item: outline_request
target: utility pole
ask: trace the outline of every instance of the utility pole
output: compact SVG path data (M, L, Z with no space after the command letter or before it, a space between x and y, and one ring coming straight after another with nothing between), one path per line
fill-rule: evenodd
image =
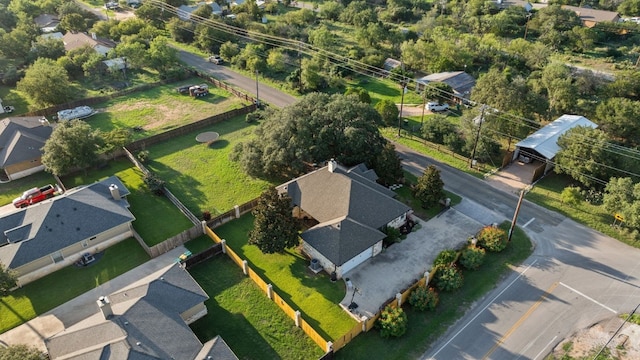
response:
M399 113L398 118L398 132L397 136L400 137L401 135L401 126L403 109L404 97L406 84L405 83L404 69L404 65L402 61L401 62L402 75L401 90L401 104Z
M475 139L471 157L470 168L473 168L475 160L477 146L478 144L479 138L481 131L482 124L484 121L484 119L485 105L482 105L481 109L481 113L480 117L477 131Z
M259 73L257 69L255 70L256 78L256 107L258 108L260 107L259 94L259 84L258 77Z
M526 16L526 22L524 36L524 40L526 40L528 31L528 28L529 20L532 15L533 14L529 13Z
M425 88L423 92L423 100L422 107L421 124L420 131L422 131L423 124L424 120L425 109L426 105L426 86L425 84Z
M513 231L516 225L517 220L521 206L524 196L524 190L523 188L520 192L520 196L515 210L510 229L508 235L508 242L510 242L512 237Z

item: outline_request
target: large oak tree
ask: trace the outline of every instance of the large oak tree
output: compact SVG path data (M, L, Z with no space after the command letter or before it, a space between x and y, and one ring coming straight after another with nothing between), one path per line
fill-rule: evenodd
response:
M58 176L63 175L75 169L84 169L95 164L98 160L98 154L103 145L103 140L98 132L94 131L87 123L81 120L72 120L60 123L55 128L50 137L46 142L43 148L42 162L45 167L46 171Z

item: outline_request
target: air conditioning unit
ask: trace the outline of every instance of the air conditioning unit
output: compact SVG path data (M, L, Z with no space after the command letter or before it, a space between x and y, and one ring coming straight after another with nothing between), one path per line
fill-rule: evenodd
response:
M316 271L321 270L321 267L319 262L318 259L313 259L311 260L311 264L310 266L312 270Z

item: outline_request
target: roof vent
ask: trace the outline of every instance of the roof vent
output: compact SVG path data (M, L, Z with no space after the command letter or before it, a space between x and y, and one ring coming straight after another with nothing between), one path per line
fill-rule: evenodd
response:
M116 200L116 201L121 199L121 197L118 186L114 184L111 184L109 187L110 193L114 200Z
M78 227L76 227L76 231L80 231L80 228Z
M138 346L141 346L141 342L137 341L139 342L136 342L137 347Z

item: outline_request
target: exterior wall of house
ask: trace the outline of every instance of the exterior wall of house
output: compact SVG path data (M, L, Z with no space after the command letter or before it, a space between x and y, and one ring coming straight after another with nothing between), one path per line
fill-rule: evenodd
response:
M325 271L329 274L334 271L334 265L333 263L304 241L302 241L302 250L309 258L313 259L317 259L319 263ZM335 270L339 275L339 266ZM340 278L340 275L337 276Z
M17 273L18 277L18 284L22 286L67 266L68 266L79 260L84 253L95 253L103 250L121 241L133 236L128 222L117 227L115 227L96 236L82 241L65 248L60 251L63 259L58 262L54 262L53 257L54 254L50 254L34 261L14 269Z
M28 161L26 161L16 164L9 165L4 167L4 171L11 180L15 180L20 178L25 177L34 173L44 170L44 167L41 162L41 158L39 158Z
M405 224L406 220L406 213L405 213L388 223L387 226L390 227L398 228Z
M190 324L203 317L208 313L207 309L204 303L205 302L203 302L180 314L181 318L187 323L185 324Z

